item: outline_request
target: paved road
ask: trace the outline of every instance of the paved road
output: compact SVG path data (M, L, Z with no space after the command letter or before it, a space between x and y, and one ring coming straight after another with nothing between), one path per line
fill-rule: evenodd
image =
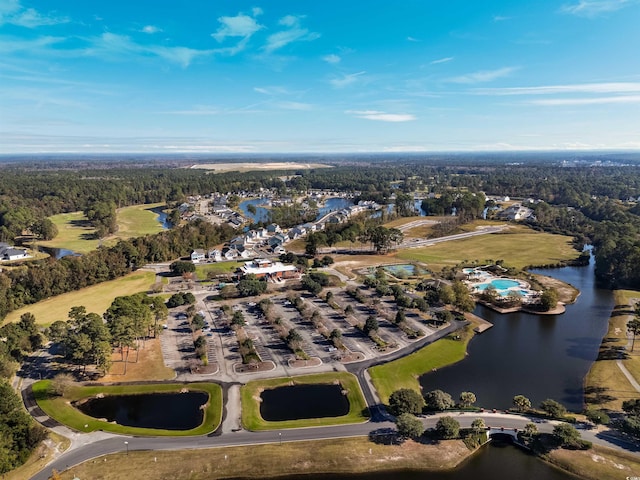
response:
M492 226L484 227L474 231L430 239L412 239L404 242L396 248L412 248L428 246L448 241L464 239L476 236L500 232L509 226L505 225L499 225L497 226Z
M46 480L53 469L61 471L83 462L103 455L125 451L127 441L129 450L168 450L197 449L228 446L241 446L272 443L352 437L368 435L376 430L394 428L395 424L389 421L373 421L360 424L263 432L253 432L239 431L216 436L153 438L147 438L124 436L116 436L95 442L68 452L49 465L46 469L33 476L31 480ZM433 428L441 416L450 415L457 419L463 428L470 427L473 420L477 418L483 418L487 426L521 429L533 419L527 417L497 413L448 413L429 416L422 419L425 428ZM623 445L638 454L637 450L630 444L619 438L609 438L595 431L582 431L583 438L602 445L617 448ZM539 432L550 433L557 422L535 420Z

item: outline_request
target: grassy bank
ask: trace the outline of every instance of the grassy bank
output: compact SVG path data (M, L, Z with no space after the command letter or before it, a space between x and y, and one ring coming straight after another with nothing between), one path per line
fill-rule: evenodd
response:
M158 233L163 230L162 226L158 221L158 214L152 211L152 209L165 207L164 203L158 203L156 204L148 204L128 206L117 210L117 219L118 229L116 237L124 239Z
M357 423L365 421L368 416L367 406L356 377L346 372L335 372L322 374L252 381L241 387L242 415L242 425L249 430L265 430L306 427ZM346 392L350 407L349 411L345 416L313 419L304 419L274 422L264 420L260 414L260 394L263 390L292 385L319 384L332 384L339 383Z
M615 290L614 295L615 305L610 317L607 333L603 338L600 348L598 358L593 364L585 379L585 401L590 406L612 410L621 411L622 401L640 396L633 387L619 368L616 361L627 356L623 363L636 379L640 381L640 342L633 353L626 351L627 339L626 322L633 317L633 309L632 305L640 296L640 292L628 290Z
M23 465L4 474L1 478L4 480L22 480L30 478L40 471L51 461L61 453L66 451L71 446L71 440L50 430L49 429L47 439L40 444L32 453Z
M247 262L243 261L229 261L227 262L223 262L207 264L202 264L196 265L196 275L199 280L207 280L207 275L210 273L214 275L229 274L235 272L236 269L242 266Z
M222 417L222 389L219 385L211 383L173 384L113 385L80 386L72 388L64 397L49 395L51 381L43 380L33 384L33 392L39 406L45 413L59 422L81 432L89 432L99 430L115 433L134 435L172 436L187 436L208 434L218 428ZM104 421L88 416L71 406L71 402L100 394L113 395L179 392L183 389L205 392L209 394L209 400L204 412L203 423L194 429L183 431L130 427Z
M483 262L488 259L496 260L503 259L506 265L521 269L529 265L538 265L553 264L577 258L580 254L572 246L572 237L532 231L528 229L518 228L512 232L508 230L503 233L484 235L440 243L428 247L404 250L397 253L397 257L406 260L414 260L428 264L430 269L436 270L448 266L453 266L462 262L476 260Z
M130 295L135 293L148 291L155 279L155 273L148 271L140 270L115 280L105 282L79 290L59 295L19 309L8 314L5 321L17 321L23 313L30 312L34 314L39 325L48 325L57 320L66 320L70 309L74 306L85 306L88 312L92 312L102 315L117 296Z
M543 458L549 462L585 480L618 480L633 477L640 477L640 458L632 454L595 445L592 449L586 451L578 450L555 449Z
M401 445L382 445L373 443L364 437L310 442L287 442L285 431L282 445L274 444L179 451L160 451L146 452L130 451L128 458L124 453L105 456L106 461L86 462L62 474L63 480L71 480L75 476L82 479L89 478L96 480L119 480L125 478L139 478L141 472L145 472L145 478L170 478L176 480L202 480L216 478L262 478L282 475L340 473L359 473L379 471L421 470L434 471L454 468L472 454L460 440L441 441L437 444L426 445L408 441Z
M432 370L458 362L464 358L468 343L473 336L472 330L468 327L462 332L455 332L460 335L460 339L454 339L451 335L426 346L410 355L388 363L373 367L369 371L373 384L376 389L381 402L386 404L392 392L404 387L420 392L419 376Z

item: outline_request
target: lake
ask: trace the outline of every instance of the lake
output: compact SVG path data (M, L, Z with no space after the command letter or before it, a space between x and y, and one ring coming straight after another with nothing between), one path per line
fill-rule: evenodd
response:
M523 313L500 314L479 304L475 310L475 314L493 323L494 327L477 336L470 342L467 357L457 364L424 375L419 379L424 393L438 388L445 391L457 399L462 391L470 391L476 394L478 407L505 409L511 406L513 396L521 394L529 398L535 406L548 397L561 402L570 410L578 412L583 409L583 380L597 356L601 341L607 330L609 316L613 306L613 296L611 291L597 288L595 284L593 257L589 266L531 271L536 273L555 277L578 288L581 292L575 304L567 305L566 314L549 316Z
M311 385L297 385L280 387L263 391L261 395L260 413L263 419L269 421L282 421L300 419L334 417L346 415L350 408L347 396L342 394L342 386L338 384L313 384Z

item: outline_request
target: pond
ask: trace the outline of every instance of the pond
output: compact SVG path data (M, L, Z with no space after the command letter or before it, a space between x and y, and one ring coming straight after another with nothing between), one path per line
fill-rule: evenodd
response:
M209 394L202 392L189 392L187 393L162 393L127 395L108 395L101 398L93 397L85 401L77 402L74 406L87 415L126 426L170 430L189 430L197 427L203 423L204 411L200 407L209 401Z
M170 229L172 226L171 222L168 220L168 216L166 212L164 211L165 207L160 206L162 207L157 207L149 209L158 216L157 220L161 225L163 229Z
M255 198L250 200L246 200L240 203L239 206L243 216L250 219L252 223L263 222L265 223L269 221L269 210L261 205L269 205L269 200L265 198ZM252 213L248 210L250 205L254 206L256 210L256 213Z
M261 397L260 414L265 421L281 421L314 418L336 417L346 415L349 411L350 406L347 396L343 394L342 386L338 384L314 384L310 385L297 385L280 387L263 391Z
M582 411L584 398L583 381L597 355L601 341L607 329L609 316L613 306L613 296L611 291L597 288L595 284L593 257L588 267L568 267L550 270L533 270L532 273L548 275L573 285L581 292L575 304L567 305L566 313L559 315L537 315L520 312L501 314L480 305L474 310L475 314L493 323L494 327L475 337L469 344L467 357L458 363L424 375L419 379L424 392L440 389L450 393L456 400L462 391L473 391L477 398L477 406L503 409L511 407L513 396L521 394L529 398L535 406L547 398L556 399L572 411Z
M341 210L348 207L352 206L353 202L347 198L338 197L334 197L326 200L322 206L318 210L318 215L316 219L317 220L321 218L327 214L331 212Z
M48 247L39 245L38 250L48 254L52 257L56 259L60 259L66 256L82 256L80 254L68 249Z

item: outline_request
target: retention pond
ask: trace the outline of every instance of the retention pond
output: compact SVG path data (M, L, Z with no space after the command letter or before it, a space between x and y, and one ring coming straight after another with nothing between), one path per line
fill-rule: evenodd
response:
M283 421L301 419L335 417L346 415L349 411L350 405L346 395L344 395L340 384L315 384L311 385L300 385L280 387L263 391L261 395L260 414L265 421Z
M125 395L110 395L102 397L95 397L76 403L75 407L89 416L126 426L145 428L169 430L188 430L198 427L203 421L204 411L201 407L209 401L209 394L201 392L190 392L186 393L164 393Z

